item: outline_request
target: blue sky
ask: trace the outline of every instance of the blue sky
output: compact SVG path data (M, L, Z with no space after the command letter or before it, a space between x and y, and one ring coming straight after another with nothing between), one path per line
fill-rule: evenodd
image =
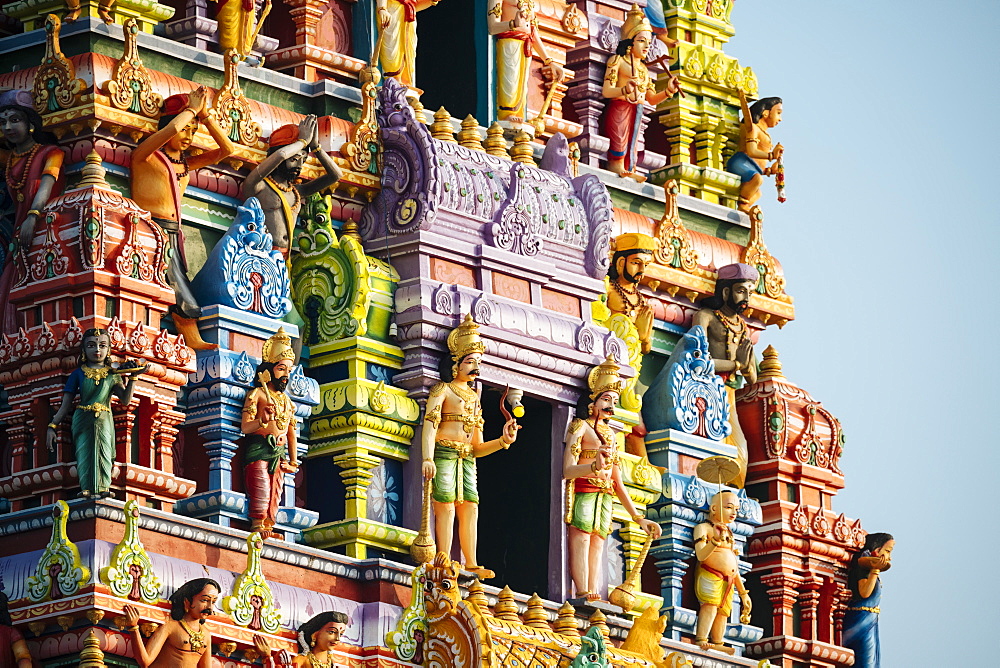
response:
M772 327L761 338L780 352L785 376L807 390L841 420L847 437L842 463L848 487L834 500L834 509L862 519L865 529L895 534L894 568L884 575L880 627L885 668L957 665L956 659L994 665L999 648L996 555L1000 542L992 512L1000 466L995 432L1000 328L997 265L1000 218L996 211L998 136L1000 49L1000 1L861 1L739 0L731 17L738 33L725 50L756 70L762 95L784 97L784 121L771 135L784 144L788 203L777 204L772 182L764 190L765 240L784 268L798 318L780 331Z

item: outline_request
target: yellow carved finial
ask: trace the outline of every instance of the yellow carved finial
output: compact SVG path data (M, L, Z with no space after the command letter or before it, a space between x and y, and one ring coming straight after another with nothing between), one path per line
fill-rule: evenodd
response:
M580 636L578 621L576 617L575 608L566 601L559 609L557 618L552 628L555 632L568 637L575 638L579 638Z
M94 186L108 188L105 178L107 171L103 168L101 156L95 150L91 150L91 152L86 156L85 165L81 170L82 178L79 184L82 187Z
M96 635L94 628L91 628L83 644L83 648L80 654L79 668L105 668L104 654L100 647L100 642Z
M431 134L434 138L442 141L455 142L454 131L450 113L442 106L438 111L434 113L434 121L430 127Z
M526 131L521 130L515 135L513 145L510 150L510 156L512 161L535 165L531 138Z
M406 99L410 105L414 110L416 120L421 123L426 125L428 123L425 108L419 98L414 97L410 97Z
M547 614L544 608L542 600L537 593L533 593L527 602L527 608L523 618L523 623L527 626L545 629L549 629L550 627Z
M476 150L483 151L482 136L479 130L479 123L470 113L461 123L461 129L458 135L458 141L461 146Z
M498 122L494 122L487 130L484 146L487 153L492 156L508 158L507 145L503 137L503 129Z
M466 600L477 605L482 611L488 611L488 599L485 594L483 586L480 580L477 577L468 587L468 594Z
M771 345L769 345L763 352L763 360L760 365L760 369L759 380L770 378L777 379L784 379L782 372L782 365L779 359L777 350Z
M494 607L494 616L503 620L515 622L519 622L520 620L517 614L518 608L512 591L509 586L505 586L498 596L497 602Z
M599 629L606 639L609 639L610 631L607 621L606 615L599 609L595 609L594 613L589 617L588 621L591 628L596 627Z

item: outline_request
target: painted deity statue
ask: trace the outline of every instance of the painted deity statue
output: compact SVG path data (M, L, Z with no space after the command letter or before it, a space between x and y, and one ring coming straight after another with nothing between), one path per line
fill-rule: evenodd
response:
M208 113L205 87L200 87L191 93L170 96L163 103L157 131L140 143L131 155L131 197L138 205L151 213L153 220L168 238L172 251L168 266L168 279L175 293L177 303L171 307L175 322L191 347L204 348L191 319L200 317L201 309L193 295L188 277L181 214L182 199L189 182L192 171L215 164L233 153L235 146ZM195 156L187 153L198 130L199 122L204 123L219 148Z
M677 78L672 77L663 91L657 91L644 61L649 51L653 34L651 26L642 9L633 4L621 29L621 39L615 53L607 62L602 95L609 100L604 117L604 133L610 140L607 169L619 175L632 178L640 182L645 181L646 177L636 173L638 157L638 147L642 125L642 115L646 104L655 106L677 92L680 88Z
M110 406L112 395L125 407L132 401L135 377L147 369L133 363L114 368L110 365L111 344L108 332L103 329L87 329L82 338L80 365L69 377L65 385L60 406L47 427L47 447L54 451L58 426L72 409L72 434L82 497L109 496L113 464L116 451L115 428ZM72 403L78 394L79 402L74 410Z
M719 268L714 295L701 301L701 309L693 316L692 326L701 326L705 329L716 372L725 380L730 410L730 423L733 431L726 440L737 447L736 460L740 469L739 475L728 484L741 488L745 481L748 459L746 440L739 422L736 409L735 398L741 375L749 386L757 381L757 368L749 328L741 315L749 306L749 301L759 280L759 275L756 269L746 264L736 263Z
M563 79L563 69L549 57L538 31L534 0L489 0L487 21L489 33L496 37L497 119L512 124L522 124L527 118L528 87L532 52L536 53L543 61L542 71L554 85Z
M13 308L7 299L15 278L15 269L12 254L8 252L11 241L16 239L21 250L29 248L42 211L53 198L61 193L64 187L63 164L66 156L51 134L44 131L41 116L34 110L32 94L25 90L9 90L0 94L0 132L6 145L0 151L0 165L3 165L6 189L14 205L14 217L0 225L0 318L4 334L16 332L18 326Z
M726 646L724 642L726 627L732 608L733 587L738 591L742 604L741 621L748 623L752 604L738 569L738 555L730 525L737 517L739 502L735 492L725 490L714 495L710 503L709 520L695 526L693 536L698 564L695 573L695 585L696 595L701 605L698 613L695 642L703 649L716 649L729 654L734 654L733 648Z
M127 625L126 631L130 633L137 662L141 668L212 668L212 636L203 626L212 614L220 592L220 585L210 578L200 578L183 583L170 598L170 619L158 627L148 641L144 641L139 629L140 614L137 607L130 605L123 606Z
M623 385L619 375L619 366L610 358L591 371L588 380L591 391L588 418L573 420L567 432L562 474L567 486L567 510L565 520L568 525L569 569L577 597L592 601L602 598L598 589L599 575L604 559L604 543L611 530L614 497L616 496L634 521L648 534L658 538L662 530L657 523L646 519L638 513L624 485L619 464L620 456L615 443L615 434L607 423L613 416Z
M879 608L881 597L881 585L879 573L891 568L891 555L894 548L894 539L889 533L870 533L866 537L863 549L854 555L849 568L848 581L852 596L843 620L843 645L854 650L856 668L880 668L880 645L878 629Z
M506 422L500 437L484 442L482 412L479 395L474 385L479 375L485 347L478 333L478 326L468 314L461 325L448 335L448 344L454 363L452 368L453 380L447 383L439 383L432 387L427 402L422 434L422 473L425 480L432 481L437 549L450 555L455 521L457 513L459 539L466 569L485 579L494 577L494 572L478 564L477 557L479 496L477 486L476 459L509 447L516 440L518 427L513 417Z
M765 176L776 174L783 154L782 144L774 144L768 131L776 126L781 121L782 109L782 99L778 97L768 97L759 99L752 105L748 105L744 94L740 90L740 97L743 114L737 152L727 161L726 170L740 177L741 181L740 196L738 207L741 211L748 212L760 196L760 189ZM768 166L768 161L774 162Z
M309 115L297 125L291 124L280 127L270 135L268 156L248 175L242 186L241 198L257 197L265 216L265 223L272 237L274 246L287 260L293 240L295 226L303 199L332 185L340 179L342 174L340 169L329 155L319 147L318 122L315 116ZM299 176L309 153L313 151L326 171L325 175L307 183L299 183Z
M301 625L298 630L298 642L301 652L289 661L279 661L283 665L291 664L294 668L331 668L337 665L331 652L339 646L349 623L349 618L345 613L337 611L328 611L316 615ZM262 636L254 635L254 641L256 648L264 658L265 668L274 668L276 663L273 657L273 650Z
M438 4L439 0L376 0L380 37L379 62L386 77L394 77L409 88L415 88L415 66L417 46L417 13L431 6Z
M32 658L22 634L13 625L8 606L8 597L0 592L0 666L7 668L32 668Z
M264 343L261 362L257 369L254 387L246 394L240 428L245 435L245 488L249 503L249 516L253 531L259 531L263 538L270 537L276 520L285 473L293 473L298 469L295 409L294 404L285 392L294 363L295 353L288 335L281 328Z
M613 254L609 268L610 289L607 295L607 305L613 314L623 314L635 323L641 345L641 351L644 355L650 351L654 318L653 311L646 298L639 290L639 285L659 243L656 239L642 233L628 233L619 236L612 241Z
M99 0L97 10L98 14L104 23L109 24L115 23L113 12L116 4L116 0ZM64 22L74 22L79 16L81 12L81 4L80 0L66 0L67 12L64 17Z
M272 4L271 0L266 0L258 19L257 14L257 5L254 0L217 0L218 6L216 15L219 45L223 51L233 50L241 59L245 59L251 52L261 28L271 9Z

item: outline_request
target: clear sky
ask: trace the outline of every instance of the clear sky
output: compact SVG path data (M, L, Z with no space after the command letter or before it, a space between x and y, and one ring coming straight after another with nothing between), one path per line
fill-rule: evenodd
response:
M756 71L762 96L784 97L783 122L771 134L785 146L787 203L777 204L771 182L762 196L765 241L784 266L788 291L796 300L797 319L780 331L772 327L761 338L779 351L785 376L810 392L841 420L847 437L842 464L848 486L834 501L834 509L862 519L865 530L891 532L897 539L892 570L884 574L880 624L884 668L1000 664L996 521L992 519L1000 467L996 430L1000 352L993 345L1000 335L998 257L1000 222L996 206L999 142L1000 4L997 0L883 0L823 2L816 0L738 0L732 18L738 33L725 50Z

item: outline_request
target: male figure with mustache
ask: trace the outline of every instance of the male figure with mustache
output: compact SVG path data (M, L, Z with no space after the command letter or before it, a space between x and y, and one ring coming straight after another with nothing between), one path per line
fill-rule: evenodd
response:
M648 534L660 537L661 527L638 513L622 481L615 432L607 423L613 416L623 385L618 373L619 367L610 356L590 372L588 382L592 391L587 420L574 419L567 433L562 474L567 486L567 509L565 520L568 525L569 565L576 598L584 598L588 601L600 600L599 582L604 553L604 542L611 530L614 495L634 520Z
M748 385L754 384L758 376L749 329L741 314L749 307L749 301L759 281L759 274L755 268L742 263L734 263L719 269L714 296L702 300L701 309L693 316L692 326L702 326L706 333L716 372L726 381L727 393L729 399L732 434L727 440L737 447L737 461L741 469L738 477L727 483L741 488L745 480L748 459L746 442L736 412L735 391L741 385L737 376L742 376Z
M628 233L619 236L612 241L613 254L609 268L610 287L607 304L612 313L620 313L625 315L635 323L641 345L641 351L644 355L650 351L654 316L652 308L639 290L639 284L644 276L645 269L652 261L652 256L659 242L650 236L639 233Z
M248 515L251 521L251 530L259 532L264 539L275 535L271 530L275 524L285 473L293 473L298 469L295 409L294 405L285 392L295 357L289 336L281 328L265 342L254 388L247 393L242 414L241 429L246 436L245 475L245 488L249 503Z
M450 555L456 514L458 518L459 541L465 561L465 569L484 579L494 578L495 572L479 565L477 559L478 495L475 459L509 447L516 439L518 426L513 418L507 421L499 438L484 442L482 410L478 393L473 386L480 373L480 364L485 347L478 333L478 325L467 314L463 323L449 334L447 342L454 361L452 382L436 384L429 392L422 434L422 475L433 486L436 542L438 551Z
M170 619L157 628L146 645L139 630L140 613L138 609L130 604L123 607L127 626L126 631L130 631L135 649L135 658L141 668L212 668L212 637L203 626L212 613L220 592L220 585L210 578L200 578L183 583L170 598L171 606Z
M331 157L319 147L318 122L315 116L309 115L297 125L290 124L280 127L270 135L268 156L248 175L241 189L241 198L257 197L265 216L265 223L273 239L273 245L287 260L294 234L294 230L303 199L336 183L342 177L342 172ZM306 183L298 183L300 174L309 152L313 152L326 170L326 175Z

